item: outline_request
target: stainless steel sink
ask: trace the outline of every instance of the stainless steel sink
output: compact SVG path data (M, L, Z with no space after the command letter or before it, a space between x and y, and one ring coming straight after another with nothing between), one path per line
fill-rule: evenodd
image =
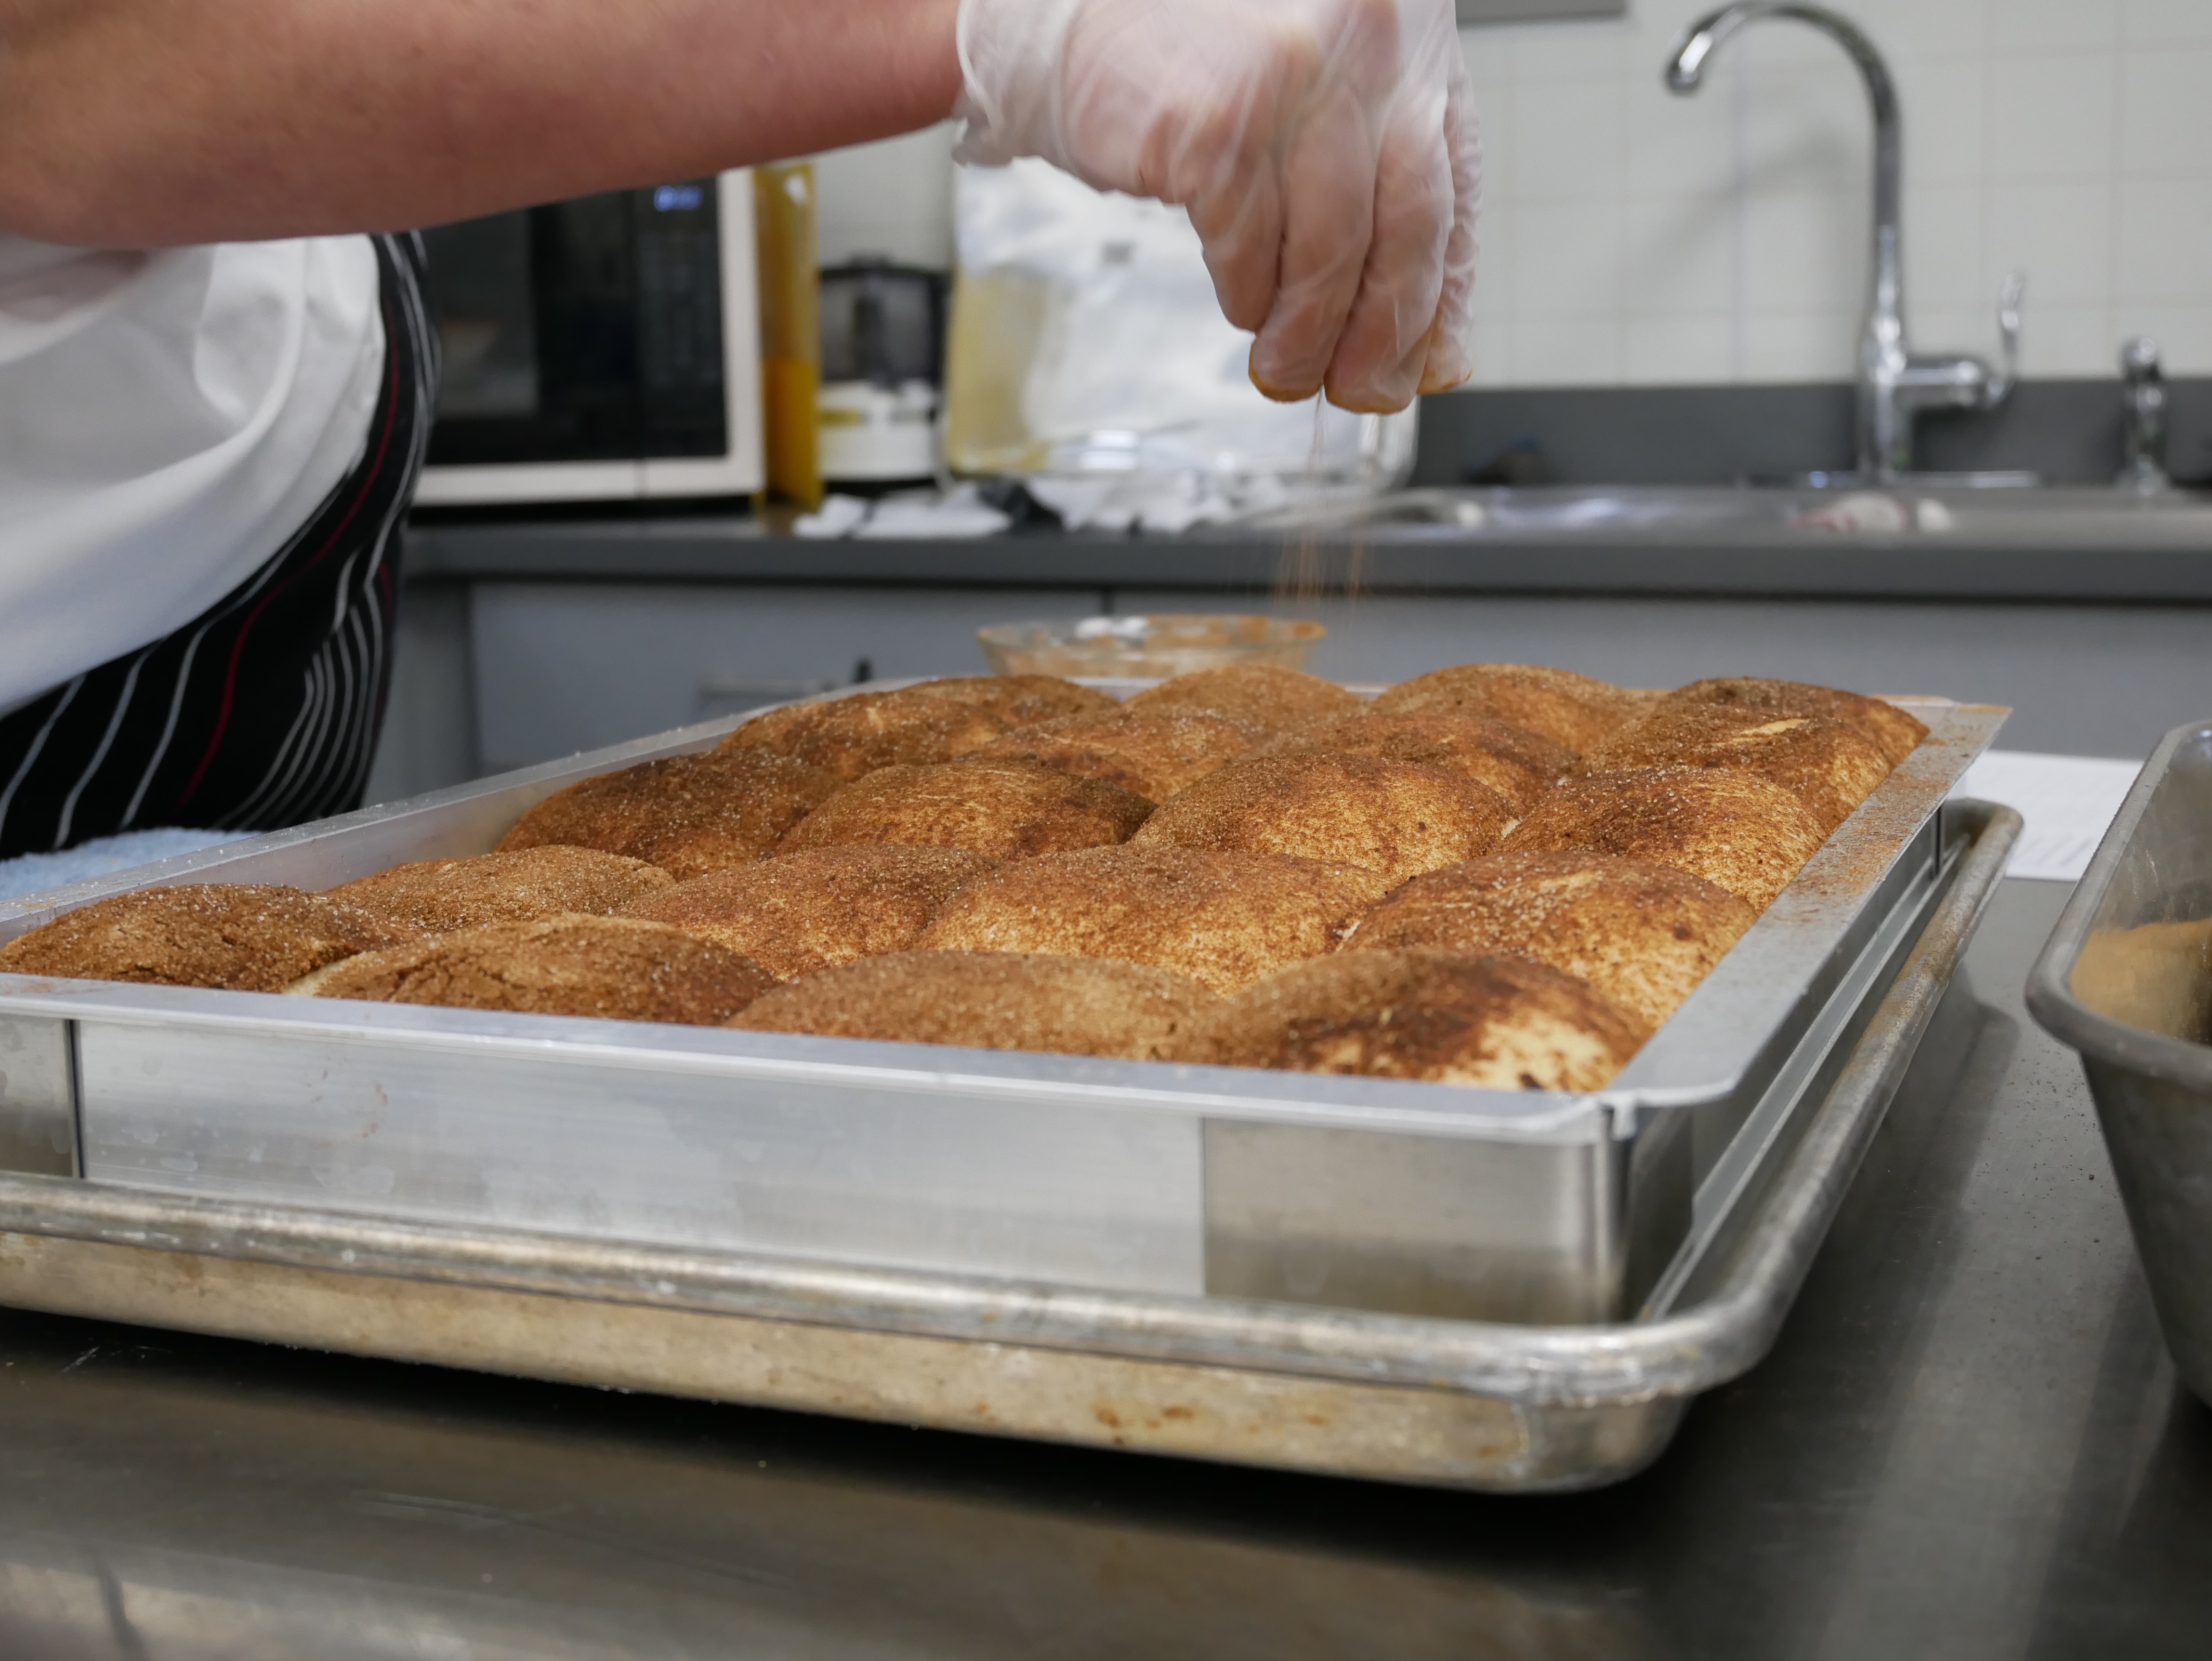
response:
M2212 547L2212 496L2175 491L2147 496L2106 488L1984 489L1945 478L1863 489L1795 487L1617 487L1410 490L1369 499L1286 510L1260 522L1270 527L1394 538L1529 538L1674 542L1685 538L1771 541L1778 536L1961 538L2020 546L2110 540Z

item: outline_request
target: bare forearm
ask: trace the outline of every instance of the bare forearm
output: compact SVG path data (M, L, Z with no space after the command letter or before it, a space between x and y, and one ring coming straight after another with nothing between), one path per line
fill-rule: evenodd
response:
M703 173L903 131L944 117L960 84L953 43L954 0L0 0L0 228L79 246L145 246L424 225L583 192Z

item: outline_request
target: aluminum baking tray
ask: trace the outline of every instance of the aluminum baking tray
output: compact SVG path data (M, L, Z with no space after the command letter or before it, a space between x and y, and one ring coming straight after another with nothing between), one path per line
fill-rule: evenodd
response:
M2027 983L2027 1005L2040 1024L2080 1054L2165 1338L2184 1381L2200 1399L2212 1404L2212 724L2196 723L2171 731L2154 751L2057 922Z
M1851 1134L1878 1115L1995 878L2017 822L2002 812L1941 804L2004 712L1928 701L1931 738L1864 804L1608 1090L1583 1095L1532 1093L0 976L0 1301L568 1378L1355 1474L1506 1488L1576 1486L1626 1475L1662 1447L1687 1395L1751 1364L1770 1338L1847 1174ZM273 880L319 889L409 859L481 852L527 806L577 777L714 743L728 720L173 861L0 910L0 939L106 893L153 882Z

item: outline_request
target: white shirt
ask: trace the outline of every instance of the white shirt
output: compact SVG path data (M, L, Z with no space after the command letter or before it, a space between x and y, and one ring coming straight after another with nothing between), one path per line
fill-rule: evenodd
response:
M0 713L190 622L276 555L362 456L380 387L385 350L374 248L361 236L152 251L95 252L60 248L0 234Z

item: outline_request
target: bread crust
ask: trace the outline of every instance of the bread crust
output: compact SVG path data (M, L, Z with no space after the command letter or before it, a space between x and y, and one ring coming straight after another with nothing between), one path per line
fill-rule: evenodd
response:
M1873 741L1848 724L1820 715L1774 716L1739 706L1720 705L1663 706L1608 739L1587 757L1593 771L1668 765L1730 768L1757 774L1788 790L1804 805L1826 836L1844 821L1893 770L1890 763Z
M1659 700L1657 707L1712 706L1748 711L1767 718L1823 716L1854 727L1879 748L1893 767L1902 763L1928 734L1928 727L1907 711L1881 699L1819 685L1752 677L1733 677L1703 679L1675 689Z
M743 751L720 751L659 759L572 784L526 812L497 845L502 854L557 843L594 849L654 863L680 880L767 857L787 831L836 791L839 781L828 772L781 756Z
M1171 970L1218 991L1237 990L1290 963L1331 950L1352 922L1381 897L1388 884L1370 871L1271 855L1131 846L1057 855L1012 865L969 885L948 903L920 938L923 948L1108 958Z
M1598 773L1560 784L1505 840L1504 852L1587 851L1668 865L1705 879L1763 911L1822 844L1825 833L1808 811L1790 792L1759 776L1729 769L1656 768Z
M1178 1054L1187 1062L1397 1079L1494 1089L1586 1091L1607 1085L1649 1035L1644 1025L1577 979L1524 958L1468 958L1438 951L1344 952L1294 965L1202 1016Z
M964 849L844 844L799 851L753 865L714 873L637 900L623 915L670 925L750 958L782 982L859 958L908 949L948 899L967 884L998 870L997 861Z
M292 989L323 997L567 1016L694 1025L720 1025L775 983L767 971L744 957L665 925L617 917L569 916L495 924L348 958Z
M1526 812L1554 782L1579 768L1575 752L1536 732L1504 721L1433 706L1395 714L1364 713L1294 732L1268 744L1262 754L1295 754L1322 751L1362 754L1432 768L1469 779L1495 792L1516 816Z
M850 782L887 766L939 764L971 751L1011 729L1009 724L990 711L951 697L919 695L920 688L886 692L864 692L769 709L744 723L724 739L719 748L725 753L757 752L783 757L827 771L841 782Z
M1048 721L1112 711L1121 706L1110 694L1060 677L1039 674L949 677L921 682L890 695L894 702L934 699L948 700L985 712L1014 730Z
M1114 710L1044 721L1007 734L974 752L979 757L1010 757L1030 759L1058 770L1114 784L1158 804L1250 751L1260 734L1244 723L1203 710L1131 709L1117 707Z
M1538 666L1504 664L1473 664L1440 669L1401 683L1381 694L1371 707L1377 715L1397 715L1427 709L1445 710L1485 717L1526 727L1578 754L1585 753L1643 711L1637 695L1611 684L1567 671Z
M1199 1016L1220 1000L1200 984L1163 970L1120 961L1031 954L910 951L872 958L824 970L768 993L727 1024L744 1030L1151 1060L1172 1053Z
M604 915L677 885L672 873L647 861L594 849L550 844L510 852L405 863L327 891L330 898L373 913L413 934L442 934L500 922L528 921L568 914Z
M1434 949L1462 955L1525 958L1577 977L1654 1030L1665 1021L1757 919L1746 901L1695 875L1663 865L1582 851L1507 854L1446 867L1403 884L1357 924L1341 947L1346 952Z
M1021 758L993 758L881 769L842 788L790 830L779 845L784 854L836 844L861 843L962 848L994 859L1009 860L1124 842L1153 810L1151 801L1108 783L1076 776Z
M0 972L274 993L305 975L349 956L408 940L410 931L366 910L289 886L240 884L181 885L137 890L81 906L0 947Z
M1196 671L1171 678L1130 696L1123 707L1141 711L1200 710L1224 716L1271 738L1310 724L1356 714L1364 706L1358 696L1321 678L1269 665L1240 664Z
M1132 839L1133 843L1287 855L1371 869L1394 884L1419 873L1495 851L1515 816L1497 794L1470 780L1437 770L1362 754L1314 751L1300 754L1261 757L1230 764L1170 799Z

